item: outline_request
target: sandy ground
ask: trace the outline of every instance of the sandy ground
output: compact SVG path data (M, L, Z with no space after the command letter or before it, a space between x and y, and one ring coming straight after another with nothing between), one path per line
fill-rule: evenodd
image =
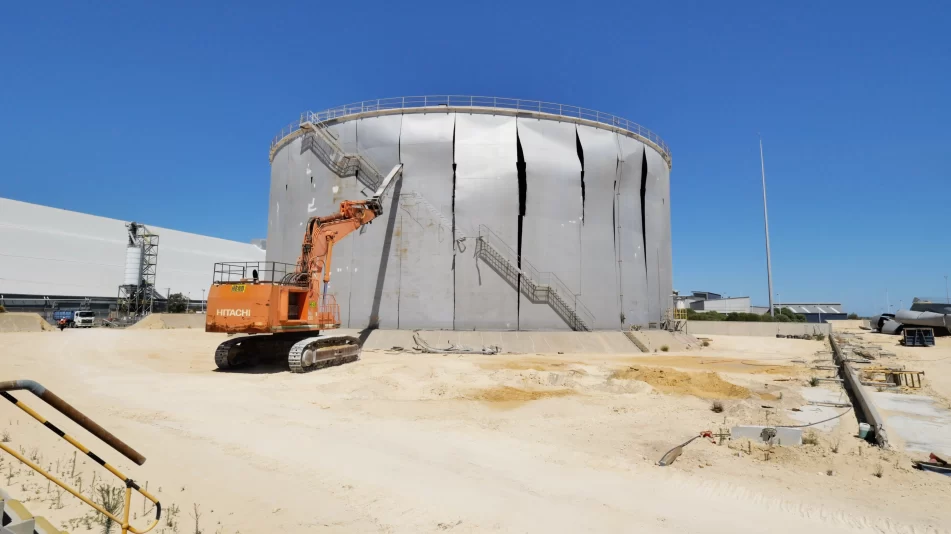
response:
M148 456L147 464L137 468L28 394L17 395L160 496L167 511L158 532L195 532L195 515L202 532L561 533L596 532L947 532L949 479L913 470L903 453L878 450L853 437L857 424L851 414L812 434L817 443L799 448L767 447L745 441L694 441L672 467L654 465L666 450L703 430L718 432L735 424L795 424L791 409L809 409L803 398L809 376L825 374L808 367L829 348L819 341L711 336L711 347L691 352L641 355L528 355L466 356L367 351L358 363L295 376L278 367L239 373L214 372L211 353L222 336L191 330L127 330L95 329L45 333L17 333L0 335L0 379L37 379ZM90 492L93 462L79 458L73 468L73 449L7 402L0 406L0 429L10 443ZM83 533L91 525L80 502L57 492L6 455L0 455L0 483L38 514ZM131 507L141 525L142 501L135 498ZM723 403L723 414L710 411L713 400ZM838 385L822 386L836 396Z

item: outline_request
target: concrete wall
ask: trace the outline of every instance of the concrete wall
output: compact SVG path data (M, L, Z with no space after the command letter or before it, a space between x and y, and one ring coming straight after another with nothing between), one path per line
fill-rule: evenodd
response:
M127 230L123 221L0 198L0 294L59 295L68 296L115 297L123 280ZM163 295L169 287L172 292L191 293L191 298L199 299L212 283L213 263L224 261L262 261L266 252L252 245L151 226L145 223L149 229L160 236L156 287Z
M687 321L685 332L694 336L711 335L734 335L741 336L774 337L778 334L785 335L797 335L823 333L828 335L831 331L830 324L786 323L724 321Z
M660 320L670 305L672 282L670 231L669 167L657 151L630 137L606 129L560 121L501 114L448 112L438 113L406 110L405 114L374 117L354 116L329 126L344 150L358 151L384 173L399 161L404 164L402 182L393 187L384 202L385 214L364 232L352 234L335 247L330 290L340 305L343 327L419 328L469 330L568 330L568 324L546 304L531 302L475 254L480 225L485 225L538 271L555 273L593 314L595 329L614 329ZM308 148L308 140L299 136L277 150L272 161L267 260L296 262L307 218L332 213L342 200L365 198L366 192L355 177L340 178L328 171ZM525 166L524 203L520 202L519 145Z

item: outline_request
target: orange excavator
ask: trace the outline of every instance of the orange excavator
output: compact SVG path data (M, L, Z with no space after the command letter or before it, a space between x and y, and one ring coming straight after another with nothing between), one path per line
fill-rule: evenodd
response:
M338 212L328 216L310 218L307 222L300 257L295 265L273 262L216 263L214 281L208 295L206 318L206 332L223 332L231 334L251 334L230 339L220 344L215 352L215 363L219 369L227 369L280 360L286 357L291 372L299 373L358 360L361 350L360 340L354 336L320 334L320 330L332 330L340 327L340 313L334 297L328 293L334 245L351 233L368 224L383 213L382 198L393 183L402 177L402 164L397 164L385 178L371 198L357 201L343 201Z

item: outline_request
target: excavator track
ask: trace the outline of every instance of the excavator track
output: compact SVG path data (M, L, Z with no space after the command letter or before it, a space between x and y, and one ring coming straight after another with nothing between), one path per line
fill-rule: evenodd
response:
M358 360L361 352L361 346L358 338L351 336L333 335L306 338L295 343L288 353L288 363L291 373L303 373L327 367L340 365Z
M215 352L215 363L218 369L223 370L244 367L253 361L252 347L256 348L261 345L257 336L240 336L222 342L217 348Z

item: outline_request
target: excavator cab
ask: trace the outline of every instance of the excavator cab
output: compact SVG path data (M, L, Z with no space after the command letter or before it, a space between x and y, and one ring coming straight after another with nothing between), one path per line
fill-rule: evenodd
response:
M206 316L206 331L229 333L273 333L315 331L340 328L340 311L333 295L319 295L295 274L296 265L278 262L228 262L215 264L214 279L209 294Z

